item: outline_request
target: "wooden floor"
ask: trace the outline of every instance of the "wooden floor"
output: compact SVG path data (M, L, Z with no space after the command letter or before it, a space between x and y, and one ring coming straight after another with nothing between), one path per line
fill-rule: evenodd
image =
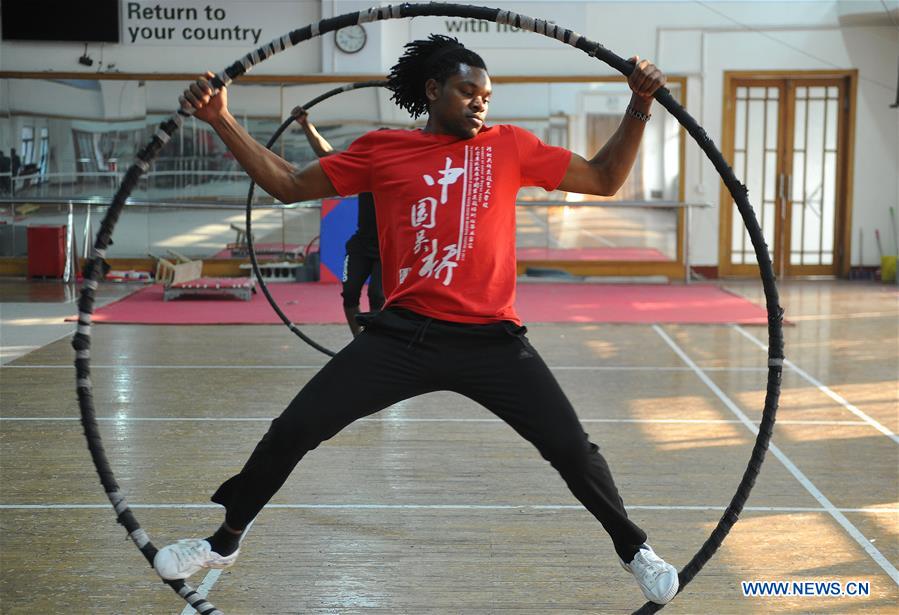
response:
M442 392L406 401L352 426L308 456L252 527L237 565L223 573L193 578L227 614L242 613L628 613L644 602L632 578L620 568L603 529L575 501L555 472L512 430L466 399ZM783 283L782 302L794 325L786 331L788 358L775 441L745 512L715 558L664 612L684 613L894 613L899 599L899 364L899 294L877 283L817 282ZM647 530L655 550L680 568L689 560L721 515L747 462L754 435L737 415L759 421L766 375L763 328L720 326L533 325L529 334L577 408L586 428L608 459L632 517ZM92 376L105 445L118 479L142 525L157 545L188 536L205 535L221 521L221 510L207 501L212 489L238 469L272 419L325 360L280 326L187 327L95 325ZM0 366L2 417L0 423L0 609L4 613L182 613L183 602L158 579L116 523L90 461L78 419L71 349L65 336ZM869 597L743 597L741 581L869 581ZM4 341L14 336L30 301L35 309L75 309L52 287L1 281ZM308 327L313 338L333 348L349 341L344 326ZM755 301L762 291L755 282L727 286Z

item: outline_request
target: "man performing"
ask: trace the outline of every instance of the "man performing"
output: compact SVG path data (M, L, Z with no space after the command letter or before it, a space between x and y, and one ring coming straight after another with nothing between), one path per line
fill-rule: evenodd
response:
M527 337L513 305L516 285L515 200L522 185L607 196L615 194L627 177L635 159L655 92L666 77L653 64L635 57L636 66L628 81L633 94L623 121L608 143L589 161L565 149L546 145L529 132L511 125L485 125L492 83L482 58L452 38L436 35L409 44L388 77L393 100L414 117L428 115L423 130L377 130L357 139L347 151L323 158L299 170L252 139L227 110L226 91L215 96L203 77L184 92L182 104L194 106L196 117L211 124L252 178L283 203L370 191L375 195L386 305L379 314L362 318L365 330L318 372L272 424L240 472L220 486L211 499L225 507L225 522L210 538L181 540L160 550L153 565L163 579L184 579L202 569L227 567L237 559L240 534L279 489L303 456L356 420L411 397L435 391L454 391L483 405L527 439L559 473L572 492L608 533L623 567L634 575L646 598L662 605L673 599L678 587L677 571L649 548L645 532L629 519L604 457L589 439L563 391Z
M342 292L344 312L354 337L361 332L361 327L355 318L360 312L359 308L362 288L366 280L370 278L368 289L369 310L373 312L381 310L385 300L382 288L381 275L381 264L379 252L374 199L370 191L358 194L358 208L357 229L347 242L342 278ZM307 112L301 107L296 107L291 114L302 127L309 143L316 155L321 158L335 153L334 149L309 120Z

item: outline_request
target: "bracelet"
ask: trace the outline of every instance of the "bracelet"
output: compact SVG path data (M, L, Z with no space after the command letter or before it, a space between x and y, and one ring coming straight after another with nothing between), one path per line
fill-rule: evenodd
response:
M626 108L626 113L631 116L645 123L650 119L652 115L644 113L635 109L629 104L628 104Z

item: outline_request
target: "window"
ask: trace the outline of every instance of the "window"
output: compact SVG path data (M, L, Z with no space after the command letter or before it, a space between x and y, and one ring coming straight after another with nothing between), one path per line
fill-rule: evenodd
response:
M34 150L34 128L29 126L22 126L21 137L20 157L22 166L33 162Z

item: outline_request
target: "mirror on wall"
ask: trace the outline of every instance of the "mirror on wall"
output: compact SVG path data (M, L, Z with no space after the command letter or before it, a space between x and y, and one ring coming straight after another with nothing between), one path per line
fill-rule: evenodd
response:
M51 79L3 79L0 100L0 191L18 196L107 195L133 159L135 152L149 140L158 123L173 113L184 82ZM618 127L630 94L625 82L577 82L495 83L488 122L519 124L550 144L566 147L589 159ZM188 200L205 199L241 199L245 194L245 175L208 125L190 118L161 153L134 196L150 199ZM386 90L371 87L334 96L312 110L311 118L336 149L344 148L361 134L380 127L413 128L421 126L392 103ZM679 181L679 131L676 121L660 112L648 126L631 178L614 199L627 201L677 200ZM291 109L339 84L271 84L233 84L229 90L229 103L233 112L256 139L266 142ZM275 150L300 166L315 158L298 126L285 133ZM597 199L578 195L547 194L538 189L525 189L520 200L580 201ZM679 98L680 85L674 83L671 91Z
M102 202L111 197L138 150L147 143L159 124L173 113L185 82L160 80L2 79L0 97L0 197L22 199L95 198ZM678 201L681 178L681 132L675 120L658 108L647 128L633 172L617 195L605 198L523 188L518 196L519 247L538 260L616 255L624 260L676 260L678 217L672 210L632 207L636 204ZM495 84L487 123L513 123L529 130L549 144L565 147L587 158L592 157L617 129L631 94L624 80L511 82L500 78ZM166 203L242 205L247 197L248 177L209 126L190 117L161 152L132 195L135 200ZM233 239L232 224L240 226L241 211L201 209L185 217L149 208L132 208L119 237L131 237L136 246L128 251L135 255L170 244L196 254ZM384 88L365 88L337 95L312 109L310 117L324 137L339 151L363 134L382 127L416 129L424 125L397 108ZM332 83L234 83L229 89L229 108L255 139L266 143L292 108L342 84ZM316 158L299 126L293 126L278 141L274 150L300 167ZM264 226L273 237L285 237L294 231L282 228L283 214L260 211L260 231ZM304 221L301 242L315 236L314 212L292 214ZM256 204L272 204L275 200L257 189ZM674 82L668 87L676 98L682 98L682 83ZM622 207L596 206L598 201L624 202ZM0 215L15 218L8 203ZM127 249L121 241L115 252Z

